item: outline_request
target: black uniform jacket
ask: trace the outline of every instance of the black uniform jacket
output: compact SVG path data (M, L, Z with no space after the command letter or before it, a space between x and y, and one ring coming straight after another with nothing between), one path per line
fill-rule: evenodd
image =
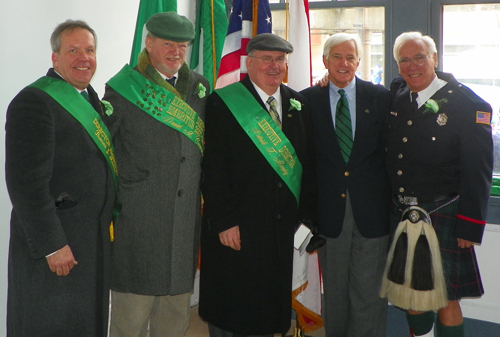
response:
M356 224L363 237L374 238L389 234L388 212L390 203L390 192L389 183L385 168L385 146L386 130L385 123L389 110L389 91L382 86L370 83L356 78L356 129L352 151L347 165L342 157L334 127L329 95L329 86L325 87L315 86L307 89L302 92L310 104L317 158L318 204L318 223L320 232L328 237L336 238L340 235L342 228L346 206L346 195L348 191Z
M412 112L409 89L401 77L395 78L391 85L391 114L389 118L389 132L387 166L393 194L415 197L425 200L455 195L460 195L457 216L456 237L475 242L481 242L487 213L487 205L490 193L493 161L493 148L490 121L492 111L490 105L465 86L461 84L450 74L437 72L438 77L448 82L444 87L439 90L422 106L414 113Z

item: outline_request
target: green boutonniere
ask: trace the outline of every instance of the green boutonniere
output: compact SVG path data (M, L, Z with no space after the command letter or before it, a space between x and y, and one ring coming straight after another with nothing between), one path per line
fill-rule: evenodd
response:
M289 102L290 102L290 106L289 111L294 109L298 111L301 111L302 105L302 103L298 101L297 100L292 98Z
M201 98L205 97L206 93L206 89L204 85L203 84L199 82L197 88L195 90L195 94L196 94Z
M447 103L447 99L445 98L436 100L431 99L427 100L425 104L424 105L426 109L425 109L423 113L437 113L440 109L441 106Z
M103 100L100 102L104 105L105 109L105 112L107 116L111 116L112 112L113 114L114 109L110 102L106 101L107 100Z

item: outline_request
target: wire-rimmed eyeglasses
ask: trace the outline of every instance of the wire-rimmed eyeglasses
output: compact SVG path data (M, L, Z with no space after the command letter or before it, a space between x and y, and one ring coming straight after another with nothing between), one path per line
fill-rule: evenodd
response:
M416 67L421 66L425 63L428 56L431 55L430 53L426 55L420 54L416 55L412 58L402 58L398 61L398 65L402 68L405 68L410 66L412 61Z

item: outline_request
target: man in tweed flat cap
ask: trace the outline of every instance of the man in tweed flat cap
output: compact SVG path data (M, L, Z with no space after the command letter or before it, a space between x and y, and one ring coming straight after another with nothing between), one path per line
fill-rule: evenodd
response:
M116 221L112 255L112 302L110 336L145 336L149 325L149 336L184 336L189 323L190 309L190 295L193 288L196 267L201 216L200 177L204 126L203 122L206 97L210 89L206 79L190 70L185 61L185 55L188 44L195 36L193 24L185 17L171 11L150 16L146 24L148 34L145 40L145 48L139 56L137 65L134 69L127 65L107 83L105 98L114 106L114 112L105 118L115 143L117 165L120 169L119 196L123 206L121 214Z

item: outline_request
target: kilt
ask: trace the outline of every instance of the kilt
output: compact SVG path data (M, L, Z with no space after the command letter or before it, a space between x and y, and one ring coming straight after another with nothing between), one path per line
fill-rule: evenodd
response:
M445 280L446 280L448 300L458 300L465 297L480 297L484 292L476 257L473 245L472 247L463 249L458 246L457 239L454 233L456 222L456 218L458 203L458 199L430 214L431 221L436 233L439 242ZM391 230L391 240L400 221L402 213L408 206L400 203L393 197L393 206L391 209L391 218L390 222ZM429 212L430 212L449 202L452 198L441 201L424 204L417 205Z

